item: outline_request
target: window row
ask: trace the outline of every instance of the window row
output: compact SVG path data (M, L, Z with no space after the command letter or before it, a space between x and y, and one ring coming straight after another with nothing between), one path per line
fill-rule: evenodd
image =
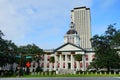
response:
M77 63L75 61L74 63L74 68L78 67L77 66ZM79 63L79 65L82 69L83 66L83 63ZM60 66L60 63L57 63L57 68L61 67ZM50 67L50 63L45 64L48 66L46 67ZM86 63L86 67L90 66L89 65L89 63ZM43 64L42 62L41 67L44 67L44 63ZM63 63L63 68L65 68L65 63ZM54 68L54 63L52 63L52 67ZM72 66L72 65L71 64L71 66Z

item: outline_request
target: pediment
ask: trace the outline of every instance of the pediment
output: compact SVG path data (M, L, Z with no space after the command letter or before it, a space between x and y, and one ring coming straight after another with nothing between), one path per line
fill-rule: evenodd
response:
M82 49L82 48L70 43L66 43L68 44L65 44L56 49L56 51L64 51L62 52L66 51L64 52L71 51L84 51L84 49Z

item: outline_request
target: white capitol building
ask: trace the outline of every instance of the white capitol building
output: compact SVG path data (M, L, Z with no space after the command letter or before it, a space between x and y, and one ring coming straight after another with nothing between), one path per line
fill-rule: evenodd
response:
M54 70L59 72L64 71L74 72L79 70L86 71L88 67L91 64L89 63L93 61L92 60L94 57L94 51L93 53L92 49L85 49L81 48L79 44L80 44L80 40L79 35L78 35L76 30L74 28L74 24L72 21L71 23L69 32L68 30L64 37L64 44L59 47L52 52L49 51L45 51L49 54L44 54L43 57L43 61L41 61L41 66L42 66L44 71L50 71ZM75 54L81 54L82 56L82 61L76 61L74 57ZM55 62L54 63L50 63L49 61L50 57L54 57L55 58ZM50 54L48 53L50 52Z

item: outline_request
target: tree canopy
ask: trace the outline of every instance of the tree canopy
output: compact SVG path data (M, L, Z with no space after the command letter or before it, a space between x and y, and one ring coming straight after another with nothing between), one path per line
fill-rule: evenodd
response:
M43 52L44 51L37 46L38 45L32 44L27 44L29 45L21 46L19 47L19 51L23 54L42 54Z
M4 35L0 29L0 64L1 62L0 66L5 65L7 63L13 63L15 60L15 53L17 50L17 46L10 40L6 40L2 38Z
M80 54L75 54L74 57L76 61L82 61L82 55Z
M10 40L6 40L2 38L4 35L2 31L0 29L0 66L2 66L6 64L7 63L11 63L15 62L19 63L20 59L20 58L23 60L25 60L22 62L26 61L25 57L24 56L21 58L20 55L21 53L21 55L26 54L26 55L31 54L39 54L39 55L43 53L43 50L36 45L34 44L30 44L23 46L18 47L15 43Z
M56 62L55 61L55 60L54 56L51 56L49 61L52 63Z
M100 35L94 35L92 39L91 37L92 48L93 47L95 51L95 58L91 64L91 66L93 66L95 68L99 69L103 68L107 68L108 72L110 69L111 68L120 68L120 52L119 54L120 50L119 52L120 42L120 30L115 30L117 29L113 26L115 25L109 25L107 29L104 34L99 36Z

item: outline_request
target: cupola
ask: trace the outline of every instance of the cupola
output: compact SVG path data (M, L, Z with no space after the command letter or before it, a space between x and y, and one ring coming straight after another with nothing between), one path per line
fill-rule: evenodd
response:
M70 27L70 28L67 32L64 37L64 43L71 43L77 46L79 46L80 39L78 35L76 30L74 28L75 26L73 22L71 22Z

